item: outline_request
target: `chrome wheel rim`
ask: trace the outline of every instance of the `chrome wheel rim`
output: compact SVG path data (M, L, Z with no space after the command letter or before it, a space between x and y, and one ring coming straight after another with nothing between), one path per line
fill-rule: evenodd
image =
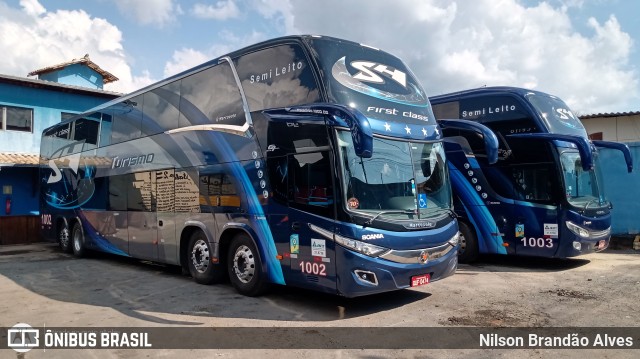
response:
M60 244L62 248L68 248L69 244L70 237L69 234L69 230L67 227L63 227L65 228L62 228L59 235L60 235Z
M192 263L196 271L200 273L204 273L208 269L210 258L209 248L205 241L199 238L193 246L191 255Z
M254 255L250 249L246 245L241 245L236 251L233 258L233 267L236 277L243 283L249 283L255 275L255 262Z
M81 250L81 241L82 239L81 230L78 230L73 233L73 243L75 251L78 252Z
M466 239L462 233L463 232L460 232L459 237L459 244L458 255L459 255L463 254L466 248Z

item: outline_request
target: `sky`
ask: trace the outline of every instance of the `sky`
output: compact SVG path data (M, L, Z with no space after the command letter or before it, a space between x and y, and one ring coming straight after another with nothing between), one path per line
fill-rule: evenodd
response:
M400 57L413 71L430 96L484 86L517 86L545 92L561 97L578 115L612 112L640 111L640 2L633 0L396 0L185 0L0 0L0 73L25 77L31 71L90 55L91 60L121 80L105 86L105 90L127 93L234 50L268 39L291 34L327 35L347 39L379 48Z

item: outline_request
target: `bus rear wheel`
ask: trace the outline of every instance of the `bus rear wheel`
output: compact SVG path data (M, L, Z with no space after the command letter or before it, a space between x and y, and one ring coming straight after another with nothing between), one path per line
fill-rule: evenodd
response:
M223 267L219 264L216 264L211 261L211 252L210 245L206 237L202 231L198 230L191 235L188 250L188 260L187 258L189 273L196 282L200 284L210 284L220 282L226 274Z
M459 240L460 246L458 252L458 261L461 263L470 263L476 260L478 256L478 242L477 237L474 231L471 226L463 222L459 222L459 226L460 234Z
M72 247L73 253L76 257L80 258L85 255L85 246L84 242L85 242L82 226L80 222L76 222L73 227L71 239L72 239Z
M256 247L252 239L248 236L244 234L238 234L233 239L229 248L228 255L227 264L230 280L235 289L240 293L247 296L259 296L267 291L270 284L266 281L265 274L262 270L262 263Z
M58 231L58 242L61 250L66 253L70 253L72 252L70 231L67 223L65 222L63 223L62 223Z

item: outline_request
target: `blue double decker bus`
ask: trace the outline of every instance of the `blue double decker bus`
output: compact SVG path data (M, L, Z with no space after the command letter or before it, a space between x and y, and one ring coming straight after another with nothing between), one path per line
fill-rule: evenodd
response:
M446 138L445 146L451 175L455 209L460 220L460 262L472 262L479 253L490 253L565 258L605 249L609 244L612 206L605 195L597 147L606 147L621 150L630 173L632 169L631 155L626 145L612 142L590 141L584 128L578 119L561 99L541 92L511 87L488 87L430 97L436 116L443 128ZM486 126L486 132L471 129L461 129L461 125L468 122ZM447 124L458 124L455 128Z
M458 225L452 210L452 196L442 137L424 90L401 60L378 49L334 38L314 36L291 36L268 41L239 50L107 103L43 131L41 146L41 212L44 237L59 242L62 249L81 257L89 249L182 266L197 282L208 284L228 278L240 293L251 296L263 293L270 284L292 285L351 297L422 285L454 274L457 264Z

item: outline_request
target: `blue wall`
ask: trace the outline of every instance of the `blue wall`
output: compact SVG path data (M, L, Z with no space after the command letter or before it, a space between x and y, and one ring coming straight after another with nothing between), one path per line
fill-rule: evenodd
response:
M609 149L600 149L602 167L605 179L605 190L606 195L613 204L612 219L612 234L635 234L640 233L640 142L626 143L630 148L633 157L634 169L633 173L627 173L626 165L623 156L621 152Z
M61 112L80 113L110 100L110 98L65 92L0 83L0 104L34 109L34 133L14 131L0 131L0 152L39 153L40 143L40 135L44 129L61 121Z
M103 89L103 77L94 70L83 64L73 64L58 70L39 75L39 79L56 82L69 85L73 85L97 89Z
M9 215L13 216L34 214L38 214L38 194L37 181L38 169L34 167L2 167L0 170L0 216L6 216L6 200L11 198L11 211ZM5 195L2 190L6 185L11 185L13 193L10 195Z

